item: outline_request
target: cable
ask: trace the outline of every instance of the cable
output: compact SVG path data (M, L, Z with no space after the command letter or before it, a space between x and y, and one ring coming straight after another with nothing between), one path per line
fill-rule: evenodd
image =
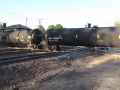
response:
M3 12L9 15L12 15L17 16L26 17L26 16L15 13L3 10L0 9L0 12Z
M37 25L41 25L42 21L43 20L45 19L40 19L27 16L26 16L19 14L7 11L0 9L0 14L3 15L8 15L9 17L14 16L16 16L11 18L13 18L20 17L24 19L25 19L25 24L27 27L28 22L30 19L38 21L36 20L39 20L39 24ZM3 17L3 16L2 15L2 17ZM7 17L6 16L6 18L7 18ZM28 19L29 19L29 20L28 21Z

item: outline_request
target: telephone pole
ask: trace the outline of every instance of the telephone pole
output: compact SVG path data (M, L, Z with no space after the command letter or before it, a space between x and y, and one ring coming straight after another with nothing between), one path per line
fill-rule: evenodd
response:
M43 19L38 19L39 21L39 26L43 25L42 24L42 20L45 20Z
M28 17L26 17L26 26L27 28L28 18Z

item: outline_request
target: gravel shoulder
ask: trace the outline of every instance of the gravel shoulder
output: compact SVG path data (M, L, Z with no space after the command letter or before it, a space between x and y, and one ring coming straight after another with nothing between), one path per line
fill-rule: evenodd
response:
M55 58L52 60L48 61L42 60L44 61L38 60L29 61L18 63L2 66L0 66L0 90L120 90L120 54L111 53L93 52L80 52L82 51L78 52L71 53L62 58Z

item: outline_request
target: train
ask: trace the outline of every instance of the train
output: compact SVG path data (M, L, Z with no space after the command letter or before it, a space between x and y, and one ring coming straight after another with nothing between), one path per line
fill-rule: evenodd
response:
M26 29L15 29L6 31L4 30L0 31L0 44L15 45L22 44L26 45L35 49L43 46L45 44L41 44L44 42L42 41L46 41L49 48L49 49L53 49L60 50L60 45L75 46L95 47L116 47L120 48L120 27L101 27L95 26L91 27L89 24L88 27L82 28L70 28L52 29L48 29L44 34L41 30L35 29L36 30Z

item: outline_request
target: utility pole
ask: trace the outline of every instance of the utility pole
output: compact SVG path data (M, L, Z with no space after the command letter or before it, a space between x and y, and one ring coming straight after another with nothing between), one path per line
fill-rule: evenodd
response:
M38 19L39 21L39 26L43 25L41 24L42 20L45 20L43 19Z
M27 28L28 18L28 17L26 17L26 26Z

